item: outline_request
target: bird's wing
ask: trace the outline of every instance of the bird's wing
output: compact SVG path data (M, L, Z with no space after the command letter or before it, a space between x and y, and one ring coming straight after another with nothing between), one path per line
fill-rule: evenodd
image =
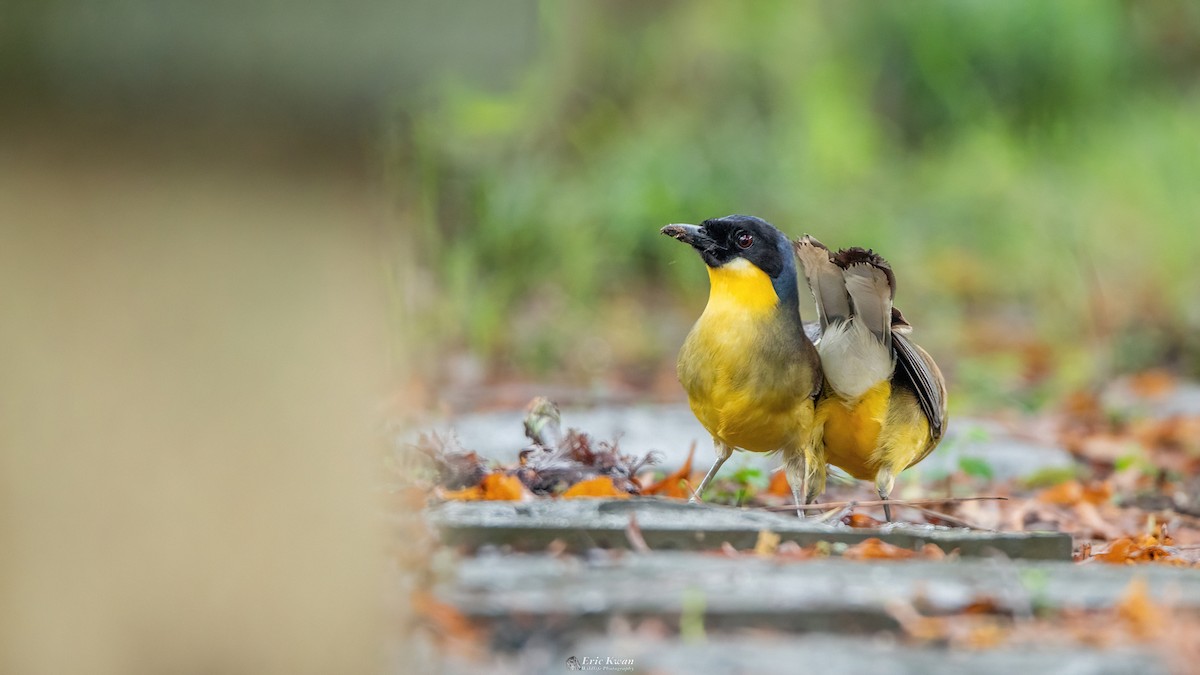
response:
M802 265L807 283L816 303L819 321L819 327L823 330L832 322L848 320L851 314L850 301L841 269L833 262L829 249L808 234L793 243L796 256Z
M944 434L947 416L947 397L944 378L939 368L928 353L909 339L905 332L892 331L892 345L897 364L897 374L903 377L916 395L922 410L929 422L932 441L924 454L912 463L917 462L936 446Z
M892 304L895 288L895 279L889 264L880 256L872 251L855 247L841 250L834 257L834 263L842 269L846 291L850 298L854 316L887 347L891 347Z
M823 333L821 324L818 322L803 322L803 328L806 336L814 345L819 343Z

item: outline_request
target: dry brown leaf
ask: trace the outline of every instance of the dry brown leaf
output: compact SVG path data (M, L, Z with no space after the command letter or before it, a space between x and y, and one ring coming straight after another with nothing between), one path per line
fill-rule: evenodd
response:
M767 530L762 530L758 532L757 540L754 549L754 553L760 556L770 556L776 553L779 546L781 539L780 535Z
M892 545L873 537L848 548L841 554L843 558L855 560L898 559L908 559L917 556L917 551Z
M1137 577L1132 580L1124 595L1116 606L1117 614L1137 637L1144 639L1155 636L1160 632L1166 621L1166 612L1154 603L1149 594L1147 585L1144 579Z
M1121 564L1160 563L1178 565L1185 565L1189 563L1177 556L1175 552L1158 543L1154 543L1155 539L1148 537L1144 537L1139 540L1131 538L1122 538L1112 542L1108 549L1103 552L1094 554L1092 559L1111 564Z
M766 493L775 496L789 498L793 496L791 489L784 471L780 470L772 474Z
M461 501L495 500L500 501L523 501L532 499L532 495L518 477L497 473L493 473L483 478L479 485L460 490L444 491L439 494L443 499Z
M607 476L601 476L577 483L564 492L561 497L565 499L609 497L622 498L628 498L630 494L618 490L611 478Z
M427 591L416 591L411 598L414 614L428 627L444 639L451 639L469 647L479 643L479 631L462 612L453 606L439 600Z
M1113 488L1110 481L1098 481L1092 482L1085 486L1076 480L1070 480L1046 489L1037 494L1037 500L1047 503L1071 506L1084 502L1096 505L1108 503L1112 499Z
M1070 480L1059 484L1041 491L1037 495L1038 500L1048 503L1064 505L1073 505L1079 502L1082 498L1082 487L1078 481L1074 480Z
M854 528L877 528L882 526L883 522L863 513L853 512L842 518L842 523Z
M693 459L696 447L694 442L690 447L687 459L680 469L657 482L643 489L641 494L648 495L656 495L671 498L686 499L691 496L689 482Z
M1002 644L1008 636L1009 631L994 620L984 620L971 627L964 639L964 644L970 648L979 650L994 649Z
M1133 375L1128 378L1129 389L1136 395L1146 398L1160 398L1172 392L1177 386L1177 379L1169 372L1159 369L1154 369Z
M799 545L797 542L789 540L779 545L775 553L775 559L794 561L805 560L820 557L826 557L827 554L820 551L815 547L806 548Z
M920 558L928 560L943 560L947 558L945 551L938 546L932 543L926 543L922 548L920 552ZM957 553L952 553L953 557L957 557Z

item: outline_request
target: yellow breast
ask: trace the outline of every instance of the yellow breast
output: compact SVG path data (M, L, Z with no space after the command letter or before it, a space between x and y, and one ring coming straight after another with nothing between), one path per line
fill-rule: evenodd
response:
M891 390L890 382L885 380L872 388L856 401L846 401L835 395L828 396L819 403L820 415L824 420L824 442L827 461L841 468L854 477L862 480L873 479L878 468L877 455L881 432L887 419Z
M905 390L892 388L888 380L878 384L856 401L848 402L836 396L828 396L818 404L818 417L823 420L824 447L827 461L861 480L872 480L881 468L888 467L894 476L926 455L932 443L929 424L914 395Z
M688 337L680 354L678 375L688 393L690 406L700 422L714 437L731 446L755 452L773 452L792 442L801 431L812 429L814 412L813 401L790 382L786 372L789 366L767 362L760 348L765 335L776 329L778 298L769 277L749 262L739 259L719 268L709 268L711 288L708 305Z

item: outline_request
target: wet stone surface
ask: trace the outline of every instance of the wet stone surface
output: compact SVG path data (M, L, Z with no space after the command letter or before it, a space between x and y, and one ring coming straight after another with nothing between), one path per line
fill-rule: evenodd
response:
M799 672L816 672L843 675L933 675L937 674L1010 675L1017 673L1069 673L1073 675L1125 675L1129 673L1164 674L1170 671L1157 655L1146 651L1122 650L1098 651L1093 649L1037 650L999 649L986 652L907 647L887 641L867 641L828 636L780 639L754 638L709 640L699 644L678 641L595 640L584 642L552 656L545 654L542 663L523 672L561 673L569 657L632 662L632 672L652 672L658 674L722 673L793 674Z
M806 547L823 541L833 545L835 554L838 544L852 545L875 536L893 545L916 550L931 542L947 553L958 551L961 556L1001 555L1013 559L1070 560L1073 545L1069 535L1052 532L994 532L898 523L874 530L827 525L779 513L648 498L621 499L543 500L528 502L449 502L430 507L425 514L446 544L473 550L489 546L504 547L518 551L540 551L556 539L574 551L602 548L622 549L630 547L627 531L632 517L651 550L718 550L725 542L740 550L754 547L760 531L767 530Z
M584 430L596 440L607 441L618 440L623 452L640 456L654 450L662 455L662 468L672 469L682 465L692 444L696 445L696 466L706 468L714 458L710 439L686 405L619 406L563 410L563 426ZM1065 449L1022 438L1004 425L991 421L956 417L951 421L946 437L938 449L916 467L902 474L900 481L917 474L927 478L956 471L962 458L977 459L987 463L999 480L1028 475L1039 470L1069 468L1073 459ZM516 462L520 449L529 444L522 429L523 410L461 416L432 426L441 434L454 434L465 448L495 462L510 465ZM780 466L779 456L737 452L722 471L733 472L744 465L770 470Z
M1034 669L1027 672L1061 672L1059 666L1071 662L1073 673L1166 672L1156 660L1139 653L1143 667L1128 671L1133 654L1117 651L1099 659L1081 657L1089 653L1072 647L1034 652L998 650L974 654L870 642L882 632L900 629L890 610L899 602L929 616L959 613L982 601L996 613L1025 619L1045 610L1096 610L1112 608L1127 591L1131 576L1127 567L970 558L954 562L910 561L857 562L829 559L784 562L750 555L733 558L703 553L667 552L592 556L484 555L459 561L434 591L437 597L489 629L494 653L520 655L520 673L561 667L566 654L633 658L640 672L776 672L790 660L841 666L824 672L1007 672L1000 665ZM1146 582L1150 596L1184 611L1200 611L1200 576L1193 570L1168 567L1143 567L1136 571ZM651 619L675 634L692 615L709 637L701 644L684 645L673 639L599 638L617 622L634 626ZM714 665L728 659L731 669ZM853 643L843 642L847 636L859 636ZM768 632L776 638L757 639Z
M877 630L897 627L886 607L894 601L910 603L928 615L959 613L984 598L1000 612L1023 617L1045 609L1099 610L1114 606L1127 590L1131 577L1129 569L1120 566L966 558L955 562L910 560L865 562L830 559L791 561L747 555L734 558L702 553L666 552L583 557L547 555L485 555L461 560L437 593L471 617L504 619L511 616L589 619L618 615L643 617L653 615L676 621L690 603L700 602L707 627L729 628L760 625L777 629L814 630L836 624L842 630ZM1200 610L1200 574L1185 568L1150 566L1137 569L1152 597L1181 609Z

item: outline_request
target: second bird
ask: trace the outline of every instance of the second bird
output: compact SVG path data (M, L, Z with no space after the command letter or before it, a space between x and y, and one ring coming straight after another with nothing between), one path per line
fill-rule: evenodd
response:
M823 420L823 445L825 460L860 480L874 480L880 499L888 499L897 474L926 457L940 441L946 425L946 393L942 374L930 356L907 337L912 328L893 305L895 278L889 263L872 251L859 248L844 249L834 254L808 235L794 244L817 305L821 334L817 346L825 379L825 391L818 404L818 417ZM886 517L891 521L891 507L884 505Z

